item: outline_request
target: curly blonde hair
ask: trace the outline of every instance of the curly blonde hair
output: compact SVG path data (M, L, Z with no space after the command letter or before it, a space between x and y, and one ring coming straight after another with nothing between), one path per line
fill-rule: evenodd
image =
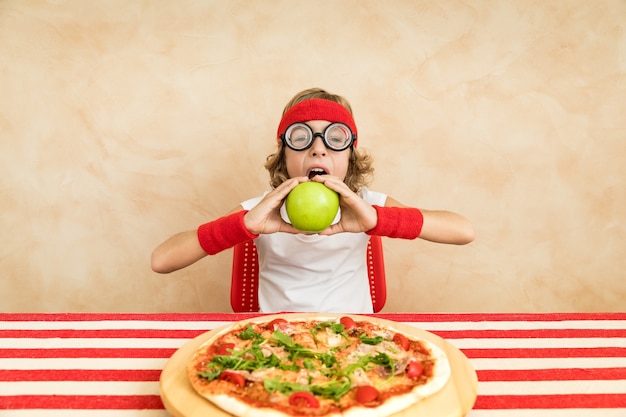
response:
M352 147L350 150L349 167L344 182L352 191L357 192L360 188L369 184L373 175L374 170L371 156L366 152ZM265 168L269 171L271 188L275 188L289 178L287 171L284 145L279 141L279 147L277 151L266 158ZM283 114L293 106L303 101L311 99L321 99L330 100L338 103L345 107L352 115L352 109L348 100L341 96L330 93L320 88L310 88L297 93L287 104L283 110Z

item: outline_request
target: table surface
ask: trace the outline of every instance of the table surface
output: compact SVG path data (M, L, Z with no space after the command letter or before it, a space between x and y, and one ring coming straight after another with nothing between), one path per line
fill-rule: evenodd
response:
M170 356L179 348L198 335L222 325L260 315L223 313L187 314L8 314L0 313L0 417L103 416L168 417L159 395L159 376ZM405 323L431 332L445 339L464 353L476 370L479 379L478 398L468 417L522 417L539 415L545 417L626 416L626 313L464 314L385 313L372 316Z

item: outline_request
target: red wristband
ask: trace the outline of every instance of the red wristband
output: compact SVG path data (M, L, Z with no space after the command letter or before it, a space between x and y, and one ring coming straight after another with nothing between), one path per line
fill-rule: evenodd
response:
M393 238L414 239L420 236L423 224L423 214L419 209L406 207L384 207L372 205L377 212L378 219L375 227L367 232L368 235L384 236Z
M198 240L202 248L210 255L216 254L235 245L258 237L258 235L252 233L244 226L243 218L248 210L241 210L241 211L219 218L211 222L201 225L197 231Z

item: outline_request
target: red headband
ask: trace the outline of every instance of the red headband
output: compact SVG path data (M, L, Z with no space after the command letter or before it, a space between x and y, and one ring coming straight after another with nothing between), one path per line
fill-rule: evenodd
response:
M312 120L323 120L331 122L338 122L346 124L357 138L353 143L356 148L358 138L356 125L350 112L345 107L338 103L330 100L322 99L310 99L297 103L286 111L283 116L278 127L277 133L277 137L280 141L280 135L284 133L291 124L299 122L304 122Z

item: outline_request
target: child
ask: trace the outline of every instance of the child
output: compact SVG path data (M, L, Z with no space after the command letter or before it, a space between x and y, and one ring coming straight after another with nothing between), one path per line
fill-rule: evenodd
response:
M420 238L438 243L465 244L473 241L474 233L471 223L460 215L445 211L434 211L407 207L385 194L368 190L365 186L373 170L370 156L357 149L358 136L350 105L345 98L315 87L298 93L286 106L277 130L277 152L267 157L266 166L270 174L271 190L256 198L245 201L227 215L193 230L174 235L155 249L152 255L152 269L157 272L168 273L187 266L210 254L214 254L254 238L259 258L259 304L262 312L298 311L321 312L372 313L373 309L369 288L365 253L370 235L409 239ZM331 226L317 234L305 234L292 227L283 209L284 199L295 186L304 181L321 182L340 195L340 213Z

